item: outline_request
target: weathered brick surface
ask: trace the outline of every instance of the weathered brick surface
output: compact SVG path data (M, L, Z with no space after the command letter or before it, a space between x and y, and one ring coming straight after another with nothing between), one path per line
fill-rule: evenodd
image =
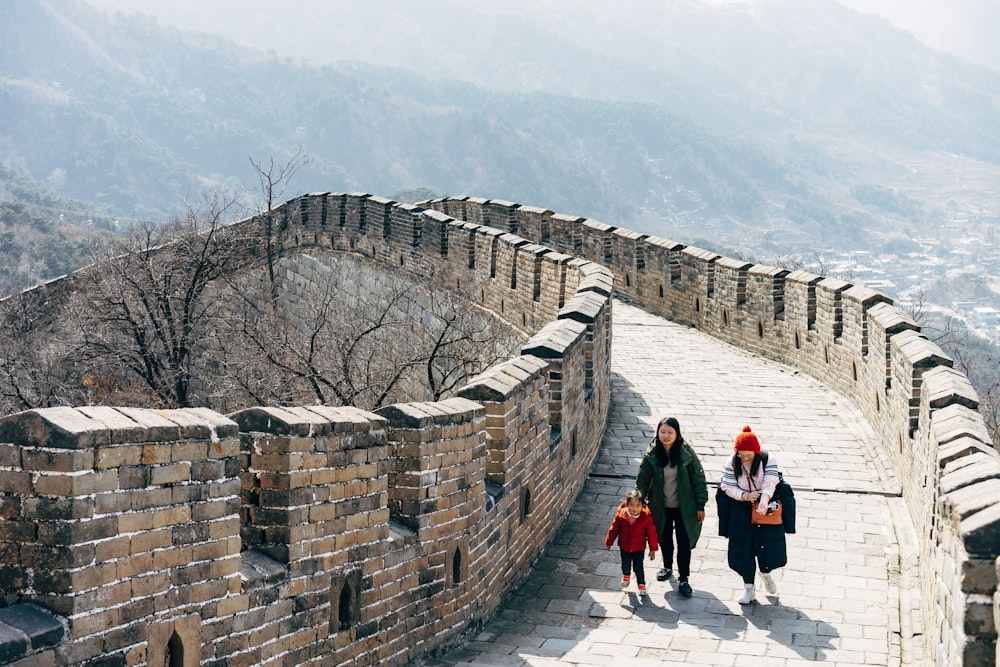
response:
M899 486L921 541L916 580L920 582L924 652L939 664L992 665L996 658L996 625L985 618L982 595L994 600L995 613L1000 620L1000 593L996 592L996 575L984 574L1000 553L1000 495L992 488L973 503L963 491L993 478L998 458L976 408L978 401L966 378L952 369L952 363L889 298L870 289L802 271L756 266L697 248L637 234L627 234L602 223L546 212L547 244L556 250L603 264L613 271L617 290L648 310L696 327L734 345L795 366L852 400L869 420L897 467L880 473ZM539 211L530 209L516 217L524 223L510 231L536 241ZM462 197L461 212L469 220L482 205ZM440 210L455 212L455 205L448 198L427 203ZM978 454L956 470L955 460ZM970 586L978 592L969 597Z
M73 648L50 653L57 664L82 664L89 646L98 646L98 652L89 655L128 656L132 646L145 640L144 626L164 611L182 613L186 605L203 604L228 593L230 573L214 571L212 565L228 554L227 549L200 551L203 561L193 559L194 547L202 548L220 538L197 528L220 521L222 515L212 510L213 518L199 521L192 516L203 498L212 498L207 490L174 502L170 486L205 487L219 479L219 474L193 481L188 473L208 453L207 430L189 411L156 412L155 420L177 418L173 442L148 441L163 430L150 431L124 413L98 409L71 415L64 409L45 409L4 418L2 429L13 435L32 433L10 443L21 450L20 458L36 473L30 489L5 488L4 496L22 495L20 524L32 525L32 530L19 536L25 576L34 585L19 587L23 601L32 602L65 616ZM138 455L99 456L103 447L123 453L152 452L144 461ZM233 505L232 521L224 532L238 535L238 516ZM189 460L173 460L170 453L174 447ZM76 470L67 470L67 459L59 453L71 454ZM142 470L142 474L121 474L119 469ZM172 589L169 604L161 604L161 599ZM133 482L141 478L147 486L141 490ZM198 443L181 434L198 434ZM58 438L46 432L47 428L58 432ZM68 449L52 450L55 443Z
M335 408L260 408L228 418L206 411L157 412L137 409L56 408L0 419L0 481L3 491L5 600L20 594L65 617L74 634L52 654L53 665L80 664L104 651L133 661L135 646L103 646L135 639L131 623L173 623L198 608L200 634L177 635L199 645L201 664L401 663L444 646L491 615L506 589L525 575L595 457L609 401L611 287L651 311L684 322L748 350L793 365L853 400L870 421L897 466L883 474L897 482L922 541L918 562L926 651L942 664L993 664L999 599L996 592L998 535L997 456L986 436L973 391L951 363L887 297L844 281L747 263L600 222L502 201L456 196L412 207L362 193L320 193L296 198L274 212L293 232L294 244L317 257L296 255L282 266L290 293L309 298L309 281L330 270L320 251L329 248L362 262L417 274L431 270L526 335L521 355L477 377L452 402L395 404L375 415ZM55 284L31 295L56 304L68 287ZM35 571L53 571L43 592L34 587Z
M131 664L162 660L169 641L182 642L187 660L209 665L312 664L400 664L450 643L494 613L505 591L525 577L569 507L595 453L607 412L610 272L517 236L519 205L469 198L457 208L471 212L469 221L363 194L321 193L295 199L273 213L272 222L289 225L296 245L354 252L346 272L365 279L358 262L386 263L402 272L435 272L528 337L552 322L552 333L541 336L547 357L518 356L476 381L503 387L498 394L394 405L377 414L346 408L257 408L226 417L204 410L154 411L131 408L53 408L0 419L4 528L6 578L5 599L20 594L64 616L72 636L55 651L34 656L58 665L81 664L93 658ZM279 266L288 297L308 300L334 268L323 259L300 256ZM554 411L574 438L552 437L550 412ZM531 212L543 237L551 233L548 212ZM41 587L35 574L50 573ZM509 548L495 548L498 535Z

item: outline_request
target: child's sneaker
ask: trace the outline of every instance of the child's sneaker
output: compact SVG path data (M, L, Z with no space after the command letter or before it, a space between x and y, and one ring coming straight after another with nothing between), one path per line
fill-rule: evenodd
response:
M628 587L630 580L630 575L623 575L621 583L622 587L624 588Z
M639 583L638 588L638 592L639 596L646 596L647 594L647 590L645 585Z

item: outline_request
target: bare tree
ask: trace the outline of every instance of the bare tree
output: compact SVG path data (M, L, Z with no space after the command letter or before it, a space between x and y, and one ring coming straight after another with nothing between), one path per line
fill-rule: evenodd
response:
M261 203L257 214L262 221L268 276L272 286L275 281L275 264L283 249L283 240L286 230L278 223L273 212L277 203L283 201L286 189L297 172L309 164L309 156L300 144L295 152L286 162L278 163L273 156L267 160L250 158L250 163L258 180Z
M296 292L302 283L277 281L278 300L267 299L267 277L243 278L228 285L226 300L241 304L241 313L229 322L233 328L218 338L219 355L239 390L228 392L227 398L281 404L307 401L321 404L350 405L371 409L399 400L436 400L450 394L471 375L510 355L523 339L515 330L425 276L420 280L385 273L381 268L364 268L361 259L348 257L321 260L302 255L284 260L318 277L306 298Z
M238 387L265 403L306 401L324 404L376 407L392 392L402 376L415 362L405 354L409 346L393 347L390 343L391 333L398 324L397 313L416 287L384 280L377 295L366 298L346 298L333 278L294 307L282 300L266 298L271 282L265 289L258 280L250 280L251 286L233 284L230 292L241 304L241 315L231 321L233 329L219 342Z
M34 408L86 402L87 398L74 358L79 339L79 331L72 319L59 315L66 310L66 302L72 295L72 289L48 291L43 299L32 293L15 295L0 301L0 414L8 414Z
M436 317L426 329L422 363L426 374L426 384L432 400L439 400L453 394L459 388L472 376L509 357L522 342L520 336L511 328L502 324L491 314L480 312L463 297L449 290L437 288L431 292Z
M258 177L264 209L256 215L261 225L227 225L238 198L219 191L188 209L183 217L163 226L152 223L137 224L126 238L111 242L74 280L75 295L46 316L45 326L10 306L0 312L0 330L11 335L0 346L0 401L14 410L51 404L157 405L167 407L207 406L226 412L250 405L313 403L374 408L400 400L436 400L450 395L467 377L512 354L523 338L512 327L438 283L431 273L418 277L367 264L362 258L347 254L319 259L303 254L285 258L283 221L275 215L275 201L307 159L301 147L286 164L251 160ZM46 346L33 345L32 335L44 330ZM265 266L253 262L265 256Z
M84 335L82 353L97 375L91 384L98 387L134 387L135 382L158 404L168 407L187 407L195 404L191 391L192 378L203 364L196 356L199 341L218 311L214 303L204 298L208 285L235 268L242 248L223 228L227 214L236 200L216 194L206 199L201 210L189 207L185 216L165 226L148 223L137 225L126 239L110 243L88 273L91 309L83 315L82 328ZM109 395L123 395L106 389Z

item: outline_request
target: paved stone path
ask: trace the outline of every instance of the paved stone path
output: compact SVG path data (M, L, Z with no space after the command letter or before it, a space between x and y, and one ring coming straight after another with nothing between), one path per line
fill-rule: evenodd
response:
M612 403L608 429L591 475L560 531L528 578L497 617L461 646L443 657L421 661L427 667L598 665L630 666L751 665L758 667L793 667L810 663L892 666L909 663L907 633L907 567L899 568L913 545L912 525L895 518L904 516L896 482L868 424L846 400L802 373L724 344L693 329L662 319L621 301L613 303ZM705 525L692 562L693 598L679 597L676 579L657 583L654 574L660 565L645 561L650 596L640 599L634 586L622 591L617 546L606 552L603 540L616 506L633 483L638 463L660 417L677 416L684 436L698 451L710 483ZM743 425L750 424L765 448L775 452L797 499L797 534L787 536L789 565L776 573L778 596L758 591L758 601L745 607L737 603L743 583L726 565L726 539L719 537L713 487Z

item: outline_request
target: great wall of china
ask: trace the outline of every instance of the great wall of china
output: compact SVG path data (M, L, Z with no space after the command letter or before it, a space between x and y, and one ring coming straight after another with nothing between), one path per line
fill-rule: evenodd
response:
M919 570L920 590L913 593L927 650L938 665L996 665L997 574L1000 551L1000 458L992 447L969 381L887 296L840 280L746 262L583 218L503 201L456 197L409 205L359 193L319 193L293 199L276 210L294 239L284 268L295 275L295 256L348 254L377 266L418 276L432 266L465 295L526 334L520 354L469 381L454 397L435 403L400 403L371 412L341 406L258 407L223 416L208 409L164 410L100 407L42 408L0 418L0 594L0 663L19 665L400 665L451 645L487 620L529 571L579 492L600 444L609 401L612 294L754 353L799 368L858 405L880 437L920 541L907 565ZM71 297L73 276L28 291L16 298L54 304Z

